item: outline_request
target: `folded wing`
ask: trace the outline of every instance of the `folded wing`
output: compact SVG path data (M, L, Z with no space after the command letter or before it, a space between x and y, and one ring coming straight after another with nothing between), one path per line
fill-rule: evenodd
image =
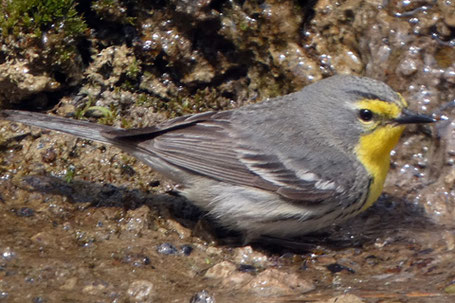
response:
M171 164L185 170L231 184L247 186L273 191L292 202L297 202L321 203L339 193L340 187L320 179L309 171L306 175L312 178L302 178L302 169L287 167L278 155L266 154L252 146L249 142L245 142L237 136L230 119L231 111L215 113L211 112L185 117L181 117L150 128L127 130L114 130L105 133L106 137L116 141L124 141L130 144L135 144L143 152L152 154Z

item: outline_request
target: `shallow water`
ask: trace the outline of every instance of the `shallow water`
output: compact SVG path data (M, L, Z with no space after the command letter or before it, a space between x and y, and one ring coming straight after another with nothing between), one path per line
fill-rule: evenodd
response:
M375 206L345 224L294 241L270 241L240 248L231 235L215 231L204 217L180 198L170 194L173 184L133 158L115 149L87 141L0 121L0 302L336 302L405 302L455 302L455 171L453 167L455 152L454 108L448 108L443 113L449 121L432 126L410 127L392 155L392 166L383 195ZM262 3L248 2L196 1L191 5L184 1L136 7L119 2L119 11L97 10L98 17L110 18L125 28L124 16L134 16L132 33L122 40L117 32L101 31L91 14L91 48L96 54L80 73L87 79L62 92L54 111L62 115L76 112L88 104L107 107L116 114L103 122L126 127L151 125L170 116L209 109L230 108L295 90L310 82L335 73L362 74L385 81L404 95L414 110L430 114L455 98L454 29L455 8L452 1L341 1L319 0L311 11L292 2L268 1ZM52 99L42 81L56 81L49 76L38 78L41 68L32 72L21 69L34 84L24 95L34 96L26 106L51 103ZM17 76L18 64L2 55L1 70ZM11 83L0 78L1 96L8 100Z

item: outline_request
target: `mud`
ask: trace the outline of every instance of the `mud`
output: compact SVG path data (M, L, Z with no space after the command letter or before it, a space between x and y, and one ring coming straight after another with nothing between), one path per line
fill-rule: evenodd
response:
M93 1L90 7L75 6L90 30L73 32L68 44L74 52L56 60L54 48L62 34L50 26L46 37L55 37L52 43L40 43L29 33L2 35L0 55L0 106L37 110L124 127L151 125L170 117L207 110L232 108L294 91L316 80L338 73L365 75L387 82L407 99L412 109L424 113L439 112L446 121L435 125L409 128L392 155L392 166L383 195L373 207L349 222L299 239L280 241L271 239L245 247L240 246L235 235L218 230L201 212L173 193L173 184L130 156L96 143L0 121L0 302L384 302L451 302L455 300L455 233L454 108L441 108L455 97L455 3L451 1L381 1L375 0L321 1L177 1L114 1Z

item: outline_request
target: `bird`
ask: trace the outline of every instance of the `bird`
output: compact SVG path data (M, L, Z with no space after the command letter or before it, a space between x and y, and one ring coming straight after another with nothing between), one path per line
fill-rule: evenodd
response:
M436 122L432 117L410 111L405 99L385 83L371 78L348 75L335 75L306 86L299 91L235 109L220 111L211 111L178 117L144 128L122 129L95 123L34 112L14 110L0 110L0 119L16 122L64 133L114 146L134 156L177 184L179 193L205 212L219 224L227 229L241 232L244 236L244 242L249 243L263 236L279 238L289 238L310 233L351 218L370 207L380 196L390 165L390 153L397 143L406 125Z

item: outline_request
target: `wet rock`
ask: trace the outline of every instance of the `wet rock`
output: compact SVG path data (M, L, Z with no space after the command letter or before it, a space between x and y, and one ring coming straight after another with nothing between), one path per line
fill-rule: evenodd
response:
M38 297L34 297L32 300L32 303L43 303L47 301L43 298L44 297L39 296Z
M74 289L78 281L79 280L75 277L71 277L66 280L62 286L60 286L60 289L64 290L69 291Z
M82 288L82 292L86 294L93 295L99 295L105 291L108 285L108 283L103 281L96 281Z
M204 276L207 278L216 279L224 279L233 274L236 270L236 265L228 261L223 261L217 264L216 264L207 270Z
M216 301L214 296L210 295L208 291L204 290L202 290L191 297L190 302L191 303L215 303Z
M227 288L234 289L238 289L240 288L250 281L253 277L251 274L243 272L236 271L236 265L228 261L223 261L213 266L206 271L205 277L208 278L220 280L222 285Z
M444 231L442 237L443 240L446 245L446 247L448 251L452 251L455 250L455 232L448 231Z
M317 262L322 265L328 265L334 263L336 263L336 259L332 256L331 256L322 255L317 257Z
M327 300L322 300L315 302L318 303L361 303L365 302L360 297L350 294L345 294L347 295L342 295L331 298Z
M193 247L189 245L182 245L180 248L180 253L184 255L184 256L188 256L192 253L193 249Z
M191 18L198 20L203 20L212 16L215 13L209 7L213 0L174 0L169 2L174 2L176 11L191 16Z
M130 49L125 44L120 46L111 46L106 48L101 51L93 58L94 60L90 65L86 72L88 77L92 82L102 86L112 87L119 81L121 76L126 74L131 67L135 65L135 57Z
M337 263L333 263L326 266L329 271L333 273L337 273L343 271L345 271L350 273L354 273L356 272L352 269L343 265Z
M85 75L74 68L74 74L54 72L61 79L53 86L54 73L39 65L41 71L24 73L22 61L8 59L16 55L4 43L0 52L0 102L18 103L23 98L39 99L35 104L59 103L52 110L55 114L104 119L100 113L84 111L86 106L102 106L115 114L109 122L119 127L148 126L171 116L211 109L227 109L296 90L305 84L336 73L362 74L385 81L403 94L413 110L430 113L443 103L455 99L455 73L453 39L453 3L446 1L321 0L317 1L144 1L138 6L132 2L114 1L116 7L106 7L107 1L95 1L92 8L103 21L90 14L89 45L81 46L88 54L83 65ZM40 291L54 285L65 287L52 299L80 300L81 289L77 285L104 275L107 281L117 281L120 272L135 270L140 275L147 263L160 264L168 258L161 254L138 251L118 253L117 248L154 243L166 243L169 229L175 230L183 241L168 249L184 255L181 244L192 242L190 230L166 220L163 234L151 228L155 221L146 209L131 210L125 215L123 201L136 201L112 185L100 190L98 184L118 184L141 192L164 193L168 181L133 163L129 163L136 173L120 174L122 163L113 169L108 168L119 156L118 150L96 148L86 142L66 143L52 135L46 135L58 157L41 149L37 152L30 138L16 138L25 129L0 121L0 214L0 237L4 248L9 246L20 258L10 259L17 263L14 272L6 259L0 266L1 285L0 297L15 294L20 302L30 300L22 290L33 286ZM198 289L230 289L230 301L257 301L258 293L268 296L287 294L285 300L302 300L298 285L291 288L287 281L298 283L291 273L316 280L319 290L333 289L359 291L385 287L396 293L426 289L451 302L445 289L454 280L449 270L453 264L455 245L453 230L454 179L452 173L455 156L452 142L453 132L438 135L449 145L441 147L443 158L433 154L433 127L410 127L392 157L393 163L386 188L391 207L380 207L367 212L345 237L355 239L350 246L360 247L364 254L356 257L342 245L320 257L319 247L314 249L314 257L303 257L292 260L277 259L273 254L257 252L250 247L238 248L191 243L198 250L189 258L172 258L185 264L168 275L155 275L153 281L138 284L156 291L161 300L187 301ZM60 175L68 166L68 161L75 162L81 183L66 184L55 194L52 177L45 186L19 188L8 179L27 173L39 163L35 170L41 174ZM98 301L117 300L109 288L93 284L84 290ZM8 210L23 205L36 210L33 225ZM60 227L77 238L81 246L70 245L62 252ZM362 302L358 297L347 295L332 298L328 293L321 302ZM142 287L133 287L131 277L126 275L119 290L131 289L138 295ZM30 250L30 238L34 235L33 244L46 243L50 245L38 253ZM14 137L22 147L11 150L2 143ZM18 58L35 58L37 54L27 46ZM445 227L437 225L423 231L427 215ZM198 279L207 262L214 265L203 279ZM61 268L78 268L65 278L60 276ZM73 85L83 78L89 83L66 90L66 84ZM58 270L33 274L40 265ZM135 28L130 38L122 37L127 25ZM175 289L170 298L158 293L162 289ZM333 265L341 274L330 275L326 265ZM152 189L147 185L150 180L160 180L161 185ZM85 208L93 196L102 203ZM266 269L277 262L274 275ZM56 229L44 229L50 222L56 223ZM338 265L356 270L354 276ZM68 160L64 153L69 149L75 149ZM83 189L87 187L95 188L99 195ZM141 301L133 294L126 301ZM195 279L187 279L186 272L192 272ZM453 120L453 110L444 115ZM202 300L214 298L201 293ZM56 260L67 260L64 264L56 265ZM112 262L113 253L121 256ZM93 163L95 157L104 165ZM153 295L143 301L154 301Z
M273 297L304 293L313 290L315 287L311 281L304 278L295 273L286 273L274 268L268 269L260 273L241 289L262 297Z
M455 27L455 7L451 1L437 1L437 4L441 13L442 13L444 23L445 23L449 26Z
M238 271L233 273L227 277L221 280L221 284L223 288L238 289L245 285L250 281L251 281L253 277L251 274L244 272L240 272Z
M21 207L23 208L15 209L13 210L16 215L20 217L31 217L35 215L35 210L31 208L27 207Z
M241 264L237 269L238 271L248 273L252 273L257 271L257 268L254 266L245 264Z
M224 251L220 248L215 246L211 246L206 248L206 252L208 255L215 256L221 255L223 252Z
M191 237L191 231L190 229L183 226L183 225L176 221L171 219L170 219L166 222L170 229L174 230L178 234L180 239L187 239Z
M173 245L169 243L162 243L164 244L160 244L157 248L157 252L161 254L168 255L177 255L178 253L178 252L177 248Z
M8 293L8 292L0 290L0 299L7 299L9 294Z
M147 73L147 72L142 75L140 83L139 88L159 97L159 98L166 99L177 96L178 92L178 88L171 80L169 76L165 74L160 77L152 73Z
M235 249L235 253L233 257L234 262L240 264L244 264L251 265L259 267L266 267L269 263L267 255L264 254L260 252L256 251L250 246L246 246L239 248Z
M152 223L151 214L150 208L144 205L134 210L128 210L125 222L122 226L122 230L132 233L139 234L149 229Z
M145 280L136 280L131 283L127 291L127 293L130 297L138 302L153 302L153 299L156 293L155 287L153 283L149 281Z
M57 158L57 154L54 148L48 148L43 152L41 153L43 162L47 163L51 163L55 161Z
M150 265L151 262L149 257L143 254L137 253L138 254L133 253L129 253L124 256L123 257L121 260L122 263L130 264L135 267L141 267L145 266Z
M47 247L51 246L52 247L56 244L56 240L54 236L48 232L44 231L42 232L40 232L31 237L30 239L38 245L42 247Z
M0 249L0 255L3 260L8 261L9 261L15 258L16 256L16 252L12 249L10 247L6 247L2 249Z
M60 87L60 84L51 77L45 73L37 75L30 73L30 68L26 61L8 61L0 65L0 105L6 106L6 104L17 103L26 98L32 95L36 95L40 93L54 91Z

